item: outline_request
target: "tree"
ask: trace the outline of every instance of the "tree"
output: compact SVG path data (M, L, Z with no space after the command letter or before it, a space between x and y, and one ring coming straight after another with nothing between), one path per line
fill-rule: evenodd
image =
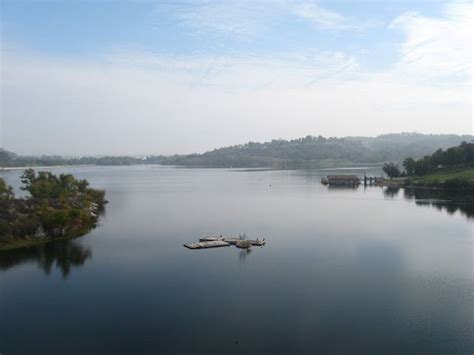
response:
M27 186L21 188L24 190L27 190L27 187L31 185L35 179L36 177L36 171L30 168L25 170L21 177L21 182Z
M391 179L395 177L399 177L401 174L400 170L397 164L391 162L389 163L385 163L383 167L383 170L387 175Z
M13 199L14 197L14 195L12 187L6 184L5 180L2 178L0 178L0 201L4 201Z
M33 198L43 199L54 198L65 198L81 194L88 195L93 190L88 188L89 184L87 180L79 180L70 174L62 174L57 176L49 172L41 172L37 173L32 169L26 169L21 177L21 180L24 185L22 189L29 192Z
M432 160L431 156L426 156L421 159L417 160L415 166L415 174L419 176L421 176L429 173L434 170L435 167Z
M407 174L409 176L413 175L415 172L416 161L413 158L409 157L403 161L403 167L404 167Z

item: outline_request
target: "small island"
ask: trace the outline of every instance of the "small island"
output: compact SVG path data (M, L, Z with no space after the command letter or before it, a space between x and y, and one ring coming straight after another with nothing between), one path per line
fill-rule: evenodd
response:
M21 189L29 193L27 197L23 198L16 197L11 186L7 185L4 179L0 178L0 250L7 250L41 244L56 240L74 238L86 234L97 226L100 212L106 203L104 190L90 188L87 179L80 180L69 174L62 174L58 176L48 172L36 172L32 169L26 169L21 177L22 185Z

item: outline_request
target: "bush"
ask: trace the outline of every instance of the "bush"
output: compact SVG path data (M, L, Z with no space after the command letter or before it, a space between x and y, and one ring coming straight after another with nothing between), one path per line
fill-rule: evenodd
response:
M401 173L399 167L395 163L391 162L389 163L385 163L383 167L383 170L387 175L390 179L398 177L400 177Z

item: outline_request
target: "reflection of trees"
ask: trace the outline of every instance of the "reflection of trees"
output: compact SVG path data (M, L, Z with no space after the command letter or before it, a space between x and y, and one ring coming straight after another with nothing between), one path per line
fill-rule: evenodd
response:
M86 248L76 241L70 240L65 240L47 243L43 245L0 252L0 270L6 270L25 263L36 261L39 268L43 270L46 274L50 274L54 264L61 270L62 274L65 278L69 275L71 268L77 266L84 264L87 259L91 258L92 254L90 249Z
M393 198L397 196L400 190L400 187L396 186L388 186L383 189L384 196L388 198Z
M424 206L431 206L441 211L445 211L449 214L453 214L458 211L463 215L469 218L474 218L474 192L463 192L440 190L421 189L411 188L404 188L404 198L414 200L417 205Z

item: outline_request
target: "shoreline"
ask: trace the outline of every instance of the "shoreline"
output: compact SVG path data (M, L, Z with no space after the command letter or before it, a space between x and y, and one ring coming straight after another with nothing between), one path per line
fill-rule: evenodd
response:
M61 165L41 166L32 166L12 167L0 167L0 172L5 171L25 170L28 169L44 169L59 168L63 168L84 167L88 167L99 166L101 165L96 165L87 164L83 165Z
M141 164L119 165L101 165L91 164L69 165L21 166L12 166L0 167L0 172L5 171L11 171L31 169L41 169L64 168L87 167L118 167L151 166L157 166L181 169L218 169L234 171L274 171L297 170L319 170L323 171L340 170L358 170L367 169L382 168L383 163L362 163L359 165L350 163L347 165L338 165L331 167L326 166L316 167L290 167L286 168L282 167L229 167L217 166L219 167L211 166L191 166L183 165L161 164Z
M434 184L414 183L416 184L411 183L409 179L402 180L386 180L378 182L375 186L386 187L393 187L413 189L436 190L440 191L453 192L474 192L474 188L460 188L446 187L441 184Z
M66 236L68 237L54 238L44 238L40 240L33 240L28 238L22 239L16 239L9 242L0 242L0 253L4 251L9 251L19 249L32 247L47 244L51 242L64 240L73 239L81 237L82 236Z

